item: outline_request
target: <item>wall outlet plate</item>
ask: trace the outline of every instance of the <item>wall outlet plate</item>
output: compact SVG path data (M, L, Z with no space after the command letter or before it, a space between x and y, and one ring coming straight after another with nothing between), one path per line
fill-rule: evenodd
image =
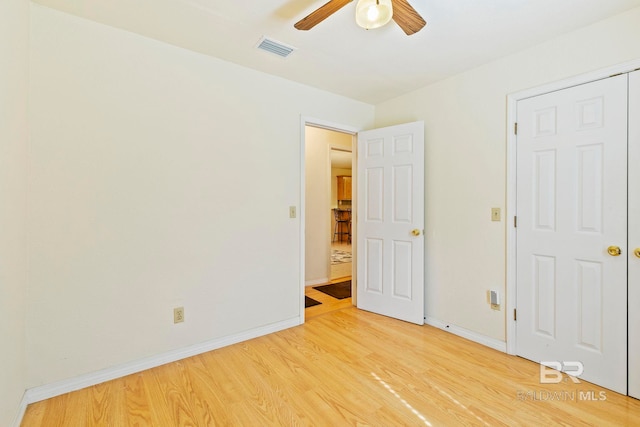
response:
M174 323L180 323L184 322L184 307L178 307L174 308Z

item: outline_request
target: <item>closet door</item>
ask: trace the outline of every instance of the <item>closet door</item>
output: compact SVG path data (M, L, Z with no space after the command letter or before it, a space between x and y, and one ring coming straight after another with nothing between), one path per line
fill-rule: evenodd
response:
M628 329L629 373L629 395L640 399L640 70L630 74L629 79L629 138L628 181L629 185L628 198L629 213L628 218L629 229L628 246L628 269L629 325Z
M627 242L627 75L622 75L518 101L517 109L518 129L517 144L517 355L552 366L562 366L569 373L623 394L627 392Z

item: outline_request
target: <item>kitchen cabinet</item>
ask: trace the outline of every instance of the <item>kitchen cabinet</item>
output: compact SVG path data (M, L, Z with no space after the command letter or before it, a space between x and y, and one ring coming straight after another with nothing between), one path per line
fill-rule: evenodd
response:
M352 200L352 176L337 176L337 200Z

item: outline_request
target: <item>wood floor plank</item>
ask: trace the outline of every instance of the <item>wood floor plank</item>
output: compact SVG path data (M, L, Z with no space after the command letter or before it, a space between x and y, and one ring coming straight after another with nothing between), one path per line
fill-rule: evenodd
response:
M85 389L87 396L87 412L86 425L110 425L114 423L113 418L117 418L120 413L119 409L122 403L121 394L112 392L112 389L118 384L114 381L102 383L90 388Z
M222 393L219 381L216 377L210 370L210 366L201 354L192 358L191 363L185 364L186 374L189 380L192 393L193 405L196 411L197 418L204 421L206 425L230 425L230 419L225 414L225 409L229 403L224 393Z
M120 412L121 416L116 419L122 423L126 422L128 426L145 427L152 427L152 403L150 397L147 393L145 385L145 372L124 377L118 382L121 387L121 393L118 393L121 397L124 407Z
M162 419L168 419L172 420L172 425L177 427L198 425L190 400L191 392L190 384L186 381L184 371L184 363L190 363L190 361L178 361L173 363L167 364L152 370L154 374L153 381L149 386L148 390L155 409L162 412L156 414L162 423Z
M22 423L23 427L88 426L231 426L246 425L277 426L358 425L385 426L407 425L520 426L559 425L640 426L640 402L588 383L539 384L539 365L518 357L510 356L432 327L413 325L349 307L324 313L310 319L303 325L172 363L82 390L29 405ZM607 400L587 400L602 394Z

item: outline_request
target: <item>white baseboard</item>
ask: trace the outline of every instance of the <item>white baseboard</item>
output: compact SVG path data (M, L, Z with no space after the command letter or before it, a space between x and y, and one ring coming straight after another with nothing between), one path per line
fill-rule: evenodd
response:
M206 352L293 327L304 323L302 316L286 320L229 336L167 352L128 363L45 385L27 389L23 399L25 408L29 404L88 387L159 366Z
M27 400L26 391L23 395L22 399L18 408L18 412L17 412L13 422L11 425L13 427L20 427L23 418L26 411L26 409L29 403Z
M313 280L305 281L305 287L313 286L317 285L326 284L330 282L329 278L323 278L321 279L317 279Z
M469 340L483 345L505 353L507 349L506 342L495 339L457 326L448 324L437 319L426 317L425 320L426 324L446 331Z

